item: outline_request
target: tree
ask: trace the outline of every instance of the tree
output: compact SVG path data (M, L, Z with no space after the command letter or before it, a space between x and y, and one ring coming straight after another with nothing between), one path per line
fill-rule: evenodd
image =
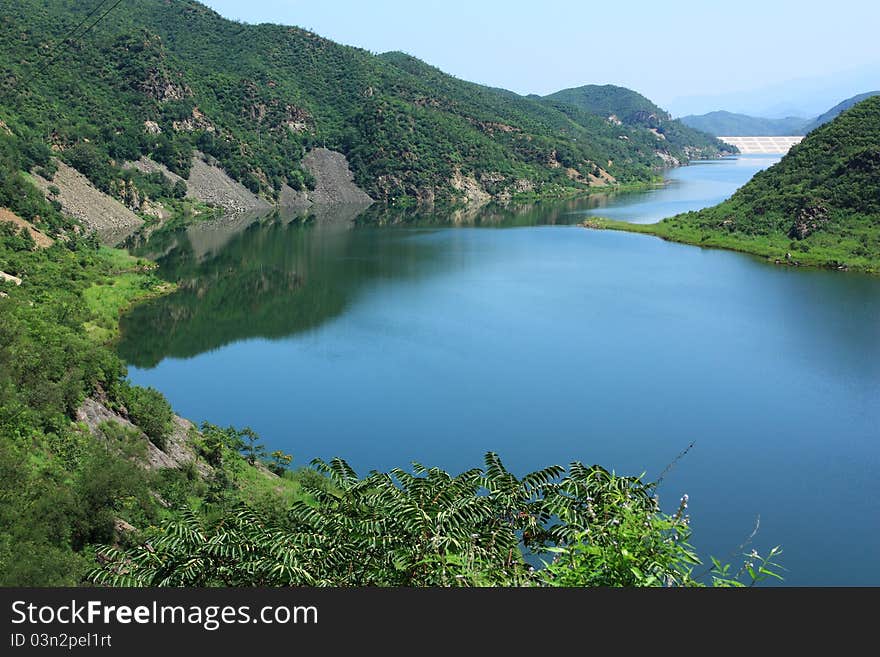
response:
M281 477L289 467L293 459L292 455L287 454L280 450L277 450L271 453L272 464L270 465L270 469Z
M187 187L186 183L182 180L177 180L174 184L172 190L172 194L173 198L180 199L186 198L187 191Z
M240 451L247 461L252 465L261 457L265 455L265 447L262 443L258 443L259 437L251 428L246 427L236 433L241 441Z
M145 388L125 384L122 388L122 399L134 424L140 427L153 443L160 449L164 449L167 437L172 430L174 414L169 403L159 391L151 387Z

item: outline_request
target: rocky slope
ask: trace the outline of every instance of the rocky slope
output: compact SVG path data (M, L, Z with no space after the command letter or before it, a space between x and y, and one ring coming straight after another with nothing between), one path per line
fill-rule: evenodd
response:
M304 209L313 205L336 204L349 204L368 205L374 201L364 191L353 182L353 174L345 156L341 153L322 148L314 148L302 158L302 167L314 177L314 188L297 191L286 185L282 187L276 204L281 207ZM161 172L170 182L184 181L187 185L187 196L221 208L230 214L249 213L267 209L271 206L266 200L255 195L231 178L219 166L209 164L197 155L193 159L190 176L187 180L170 171L167 167L143 155L139 161L126 163L125 168L133 168L147 174Z
M207 475L211 470L204 462L199 461L192 444L191 433L195 428L192 423L178 416L174 417L172 430L166 439L165 448L161 450L149 440L145 434L121 413L112 411L105 405L107 401L97 398L86 398L76 411L76 420L84 424L92 435L98 438L106 439L102 426L106 423L113 423L140 435L145 451L142 463L147 469L176 468L195 463L203 475Z
M189 176L187 180L187 197L197 199L234 214L268 209L272 206L265 200L257 196L241 184L228 176L225 171L214 162L206 162L203 154L197 153L192 159Z
M372 198L353 182L354 175L344 154L324 148L314 148L303 157L302 167L313 176L315 182L313 190L305 190L298 192L288 187L284 191L280 200L282 205L296 207L314 204L318 205L329 204L350 204L367 205L373 202Z
M143 220L119 201L101 192L83 175L61 161L57 161L57 171L50 181L39 175L33 175L38 187L52 200L57 200L61 205L65 213L81 221L86 228L100 232L105 231L132 231L143 225Z

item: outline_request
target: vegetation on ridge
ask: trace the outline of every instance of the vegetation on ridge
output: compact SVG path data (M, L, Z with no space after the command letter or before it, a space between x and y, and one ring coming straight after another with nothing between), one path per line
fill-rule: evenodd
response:
M360 186L378 200L459 200L473 187L500 198L523 193L566 194L609 180L625 183L650 181L667 160L658 153L680 159L718 154L718 146L702 135L696 143L664 143L645 129L613 124L588 112L559 109L545 102L459 80L404 54L393 53L377 56L360 49L339 45L302 29L277 25L246 25L229 21L195 1L138 0L111 14L81 40L65 38L93 6L68 0L24 0L8 5L0 21L4 33L16 37L0 40L0 55L7 64L7 75L0 83L0 116L19 137L48 145L105 191L129 203L133 192L153 184L152 193L171 199L183 189L155 190L159 182L120 168L123 163L147 155L186 179L195 151L216 159L230 175L253 191L275 199L285 184L299 190L314 183L298 164L306 150L321 145L346 153Z
M880 95L880 91L872 91L853 96L842 101L830 109L813 120L807 123L804 129L805 133L809 133L816 128L827 123L837 117L844 111L866 99L875 96Z
M613 85L588 85L564 90L543 97L546 101L566 112L575 120L570 108L576 108L610 121L651 132L659 148L669 157L685 162L693 157L707 154L726 155L737 153L737 149L675 119L667 112L636 91Z

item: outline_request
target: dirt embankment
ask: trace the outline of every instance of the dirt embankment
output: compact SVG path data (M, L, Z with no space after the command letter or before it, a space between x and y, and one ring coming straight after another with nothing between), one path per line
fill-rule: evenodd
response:
M302 167L315 178L315 190L297 191L285 186L282 190L279 204L284 207L302 208L317 205L345 204L354 205L370 205L374 200L354 183L352 171L344 154L324 148L317 148L307 152L302 161Z
M60 202L65 213L82 221L87 228L97 231L121 232L130 231L140 226L143 222L137 215L115 199L103 193L92 185L85 176L63 162L57 161L58 168L53 180L49 181L35 174L34 178L44 194L51 198L55 198ZM58 188L58 193L54 194L49 190L53 187Z
M0 208L0 222L8 222L14 224L19 230L23 228L27 230L33 240L38 248L46 248L52 245L54 241L27 221L22 219L12 212L4 208Z

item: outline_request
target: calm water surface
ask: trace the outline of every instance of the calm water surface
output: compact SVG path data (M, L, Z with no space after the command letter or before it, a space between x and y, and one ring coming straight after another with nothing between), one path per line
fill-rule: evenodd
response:
M647 193L455 217L470 228L427 222L380 228L352 224L353 210L305 224L293 218L231 221L154 238L139 250L158 259L163 275L181 284L178 293L137 309L124 320L121 348L134 382L162 389L179 413L194 420L254 427L270 448L292 452L296 464L341 455L362 473L418 462L458 471L481 464L484 451L496 450L518 472L572 460L603 464L622 473L656 476L692 441L695 447L668 473L660 493L665 507L674 508L681 493L690 494L695 543L703 553L729 558L761 518L755 545L762 550L782 543L788 584L880 584L880 278L778 267L744 255L668 243L646 236L587 230L572 225L589 212L642 222L717 202L773 160L746 158L696 165L672 171L670 186Z

